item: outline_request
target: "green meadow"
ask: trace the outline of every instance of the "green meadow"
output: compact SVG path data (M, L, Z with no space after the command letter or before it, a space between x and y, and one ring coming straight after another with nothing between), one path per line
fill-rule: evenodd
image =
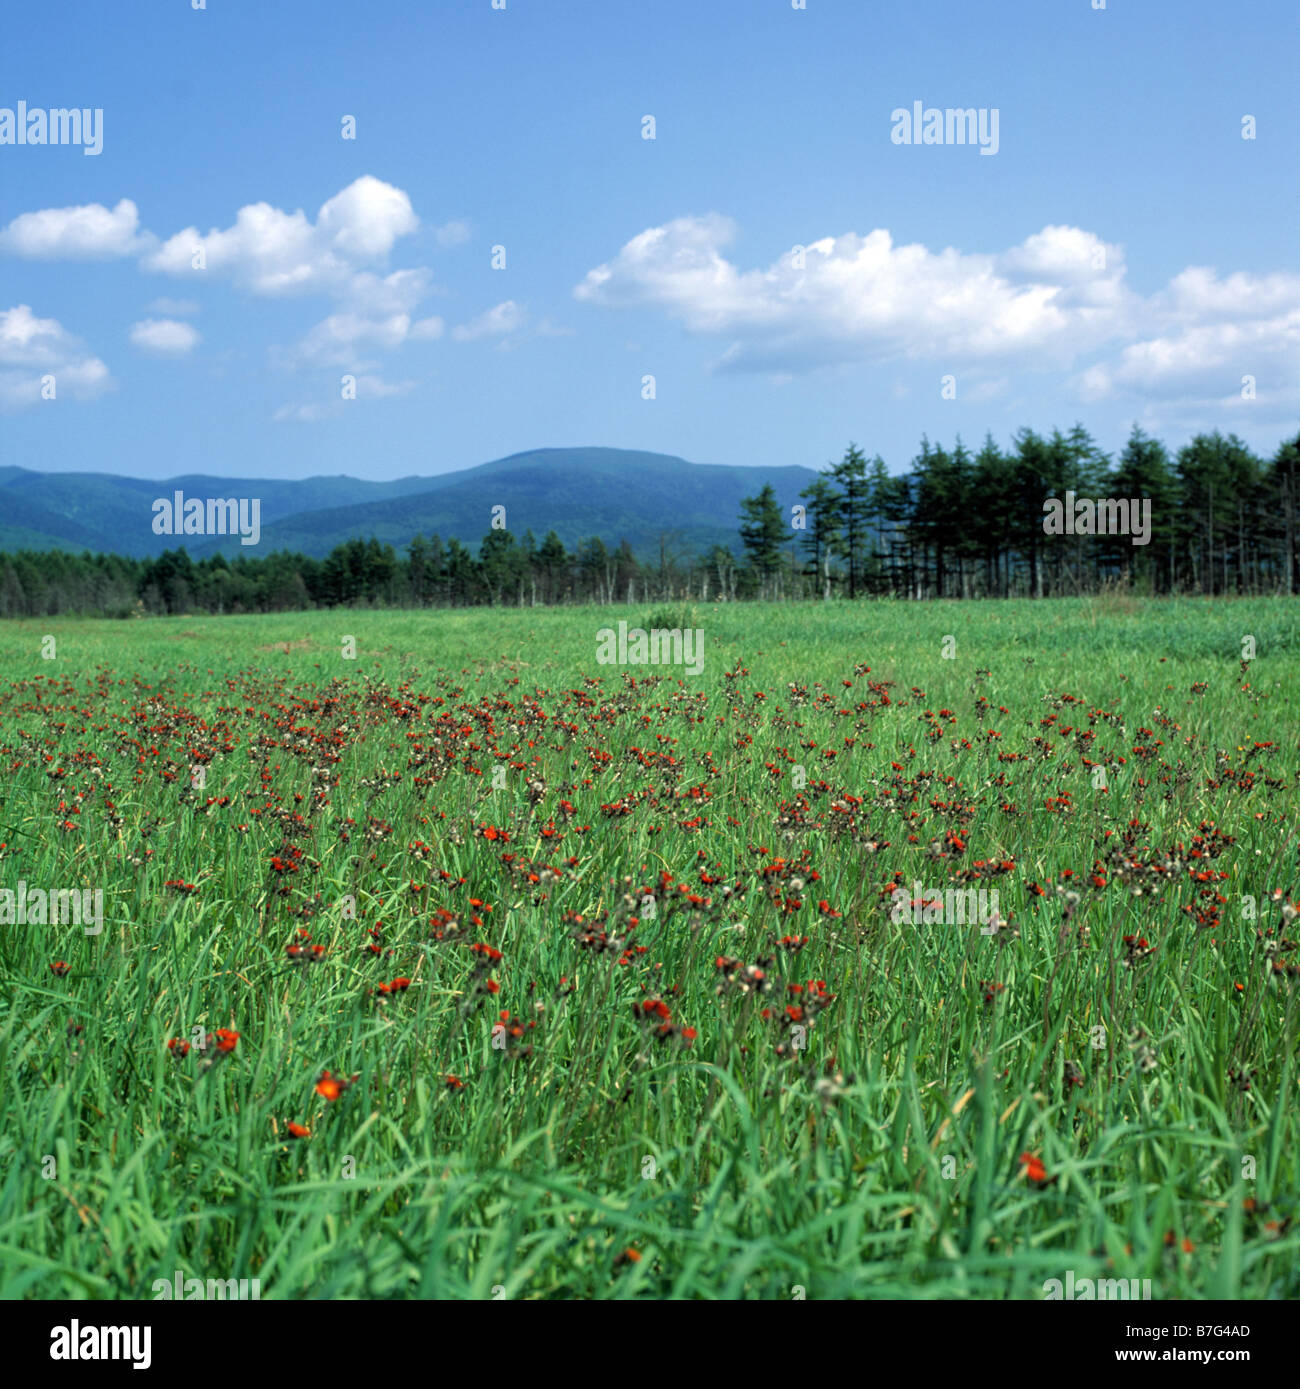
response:
M0 1297L151 1299L160 1280L249 1278L269 1298L1043 1298L1050 1279L1149 1278L1153 1299L1300 1295L1297 1068L1300 605L1293 600L1101 599L378 611L0 624L0 1208ZM703 632L703 671L598 663L599 632L620 622ZM46 919L58 891L102 892L102 925Z

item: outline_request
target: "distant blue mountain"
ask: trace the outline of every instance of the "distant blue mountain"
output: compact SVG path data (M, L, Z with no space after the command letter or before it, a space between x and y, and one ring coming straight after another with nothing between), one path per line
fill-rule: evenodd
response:
M520 538L530 529L539 542L552 529L568 547L596 535L612 548L625 539L641 557L657 556L662 539L679 551L695 552L715 544L737 545L740 502L770 482L787 513L816 473L804 467L769 468L699 465L671 455L591 447L539 449L433 477L413 476L389 482L369 482L345 476L307 478L301 481L218 478L194 474L154 482L102 473L41 473L17 467L0 468L0 550L58 548L149 557L183 543L196 559L210 553L262 555L284 548L320 558L348 539L374 537L401 549L418 533L458 539L474 549L491 527L494 506L505 506L506 528ZM188 498L261 498L261 544L242 547L237 538L158 536L153 531L152 501L180 490Z

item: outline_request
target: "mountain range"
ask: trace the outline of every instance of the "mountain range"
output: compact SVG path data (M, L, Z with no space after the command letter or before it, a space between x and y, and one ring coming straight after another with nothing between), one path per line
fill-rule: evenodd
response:
M538 449L440 475L373 482L342 475L293 480L228 478L189 474L158 481L94 472L39 472L15 466L0 467L0 551L57 549L149 557L183 545L196 560L218 551L230 558L289 550L320 558L346 540L374 538L402 549L417 533L458 539L474 550L492 527L493 507L505 507L505 526L520 539L530 529L538 542L552 529L569 549L596 535L612 548L626 539L641 559L657 556L662 535L679 551L698 553L716 544L737 547L740 503L770 482L786 514L817 473L804 467L767 468L694 464L676 456L621 449L585 447ZM243 547L237 537L155 535L153 502L179 491L189 498L260 498L261 538L257 547Z

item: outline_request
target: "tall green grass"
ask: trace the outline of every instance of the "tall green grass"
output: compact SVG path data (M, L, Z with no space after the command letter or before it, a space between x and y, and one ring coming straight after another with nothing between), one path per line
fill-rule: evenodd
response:
M0 626L0 886L103 887L106 929L0 926L0 1296L150 1298L154 1279L258 1277L264 1297L1041 1297L1050 1278L1150 1277L1155 1297L1297 1295L1296 983L1270 969L1257 933L1280 925L1273 889L1296 899L1300 609L1292 601L697 606L708 654L704 674L596 665L596 631L637 609L321 613L107 623L57 620ZM1155 897L1084 886L1068 922L1053 886L1088 871L1135 819L1144 845L1187 844L1206 820L1236 839L1218 860L1221 924L1201 930L1186 912L1202 886L1182 875ZM643 920L632 964L579 950L564 913L624 913L622 893L663 873L694 883L702 866L747 894L705 911ZM1008 941L962 925L894 923L885 892L894 873L934 888L975 860L1016 861L994 886L1020 935ZM776 1053L785 998L719 994L716 957L776 957L768 972L834 992L801 1051ZM787 918L762 894L758 868L808 851L802 907ZM285 842L278 810L301 815L305 866L282 899L268 861ZM655 1042L632 1012L651 989L696 1040ZM337 735L328 807L314 808L308 728ZM173 1058L165 1042L224 1027L241 1034L230 1056ZM443 905L467 918L470 895L494 907L460 940L433 940L427 921ZM536 1022L528 1058L492 1047L499 1011ZM476 995L475 939L502 949L498 995ZM407 765L449 712L451 764ZM563 868L555 883L521 883L501 854ZM298 925L330 950L307 968L285 956ZM860 796L858 841L835 829L831 801ZM313 1089L323 1069L358 1080L331 1104ZM809 795L811 824L791 831L781 805ZM1124 935L1146 936L1156 953L1127 966ZM930 856L949 830L967 843L957 861ZM649 789L629 815L609 819L600 807ZM399 974L413 982L381 1004L372 989ZM195 752L211 757L202 791L189 786ZM363 952L377 918L391 958ZM811 938L794 956L773 949L786 933ZM1049 1180L1029 1181L1023 1153L1039 1156ZM1102 791L1080 757L1108 764ZM392 826L391 837L366 839L370 817Z

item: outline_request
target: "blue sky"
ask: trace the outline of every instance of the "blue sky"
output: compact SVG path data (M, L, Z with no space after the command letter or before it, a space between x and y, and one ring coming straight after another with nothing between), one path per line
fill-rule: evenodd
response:
M1067 0L806 0L540 0L335 3L148 0L125 7L73 1L11 19L0 55L0 108L102 107L103 148L0 145L0 461L46 470L93 469L156 478L187 472L292 477L344 472L370 478L439 473L538 446L605 445L663 451L707 463L823 466L853 439L901 471L925 434L944 441L1083 422L1113 451L1136 421L1177 447L1198 429L1232 430L1266 453L1300 424L1300 278L1295 151L1300 145L1295 2ZM998 110L998 146L896 144L893 111L924 107Z

